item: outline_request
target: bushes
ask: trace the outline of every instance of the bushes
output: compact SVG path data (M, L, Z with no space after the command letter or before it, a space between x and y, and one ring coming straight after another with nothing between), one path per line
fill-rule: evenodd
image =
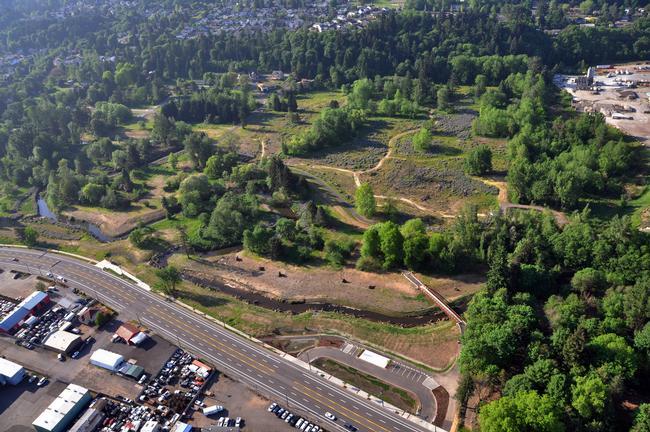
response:
M324 148L337 146L351 139L365 121L365 116L361 110L350 110L343 108L325 108L321 113L311 128L304 134L293 137L287 142L283 143L283 152L290 155L300 155Z
M485 145L481 145L470 150L465 159L465 169L468 174L473 175L483 175L489 173L492 169L492 152L490 148Z

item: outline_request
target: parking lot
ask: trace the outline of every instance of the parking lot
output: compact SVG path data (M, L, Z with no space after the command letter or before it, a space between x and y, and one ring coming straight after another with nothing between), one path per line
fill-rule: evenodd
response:
M0 430L7 432L32 432L33 428L31 424L40 412L41 413L67 385L61 382L53 381L42 387L38 387L35 382L29 383L26 379L22 383L16 386L6 386L2 387L2 397L0 397Z
M203 402L208 406L213 405L222 405L226 411L222 414L216 416L206 417L199 411L194 412L189 422L195 427L204 427L215 423L218 418L223 415L233 418L242 417L245 425L244 430L250 432L288 432L296 430L284 422L279 420L266 411L271 401L259 396L242 384L233 380L220 373L207 389L215 396L203 398Z

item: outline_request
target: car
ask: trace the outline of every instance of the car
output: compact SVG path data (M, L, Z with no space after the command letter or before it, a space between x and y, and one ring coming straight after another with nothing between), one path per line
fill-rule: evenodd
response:
M305 421L304 419L300 418L295 424L296 429L297 428L300 428Z
M336 416L329 412L326 412L324 415L326 418L332 421L336 421Z
M47 384L48 380L46 377L41 377L37 383L37 386L40 387L45 386Z
M85 342L87 344L93 343L95 340L92 336L90 337L88 337Z
M280 409L275 412L275 413L278 418L282 416L286 411L284 408L280 408Z
M138 384L142 385L146 380L147 379L147 375L145 374L144 373L138 381ZM195 403L198 402L197 400Z
M285 411L281 416L280 418L283 420L285 420L290 414L290 412L289 411Z
M275 409L277 406L277 402L276 404L275 402L271 404L267 409L268 412L272 412L274 408Z
M243 423L243 421L241 417L237 417L235 421L235 427L242 427Z
M28 381L30 384L34 382L38 377L35 375L31 375Z
M289 414L285 419L285 422L288 423L289 423L294 416L293 414Z
M356 427L348 423L347 423L343 425L345 428L352 432L356 432L359 430Z
M72 359L77 359L79 357L80 353L79 351L75 351L71 356Z
M60 276L56 276L57 281L62 282L60 283L65 283L66 281L66 279L64 277Z
M46 275L46 277L51 278L53 277L53 274L51 272L47 272Z
M65 362L65 356L63 354L59 353L57 356L58 360L63 362L64 360Z
M301 427L300 428L301 431L305 431L308 426L309 426L309 422L305 421Z
M11 261L16 262L20 261L19 260L18 258L14 257L11 259Z
M81 332L79 328L73 328L69 331L71 332L78 335L82 333Z

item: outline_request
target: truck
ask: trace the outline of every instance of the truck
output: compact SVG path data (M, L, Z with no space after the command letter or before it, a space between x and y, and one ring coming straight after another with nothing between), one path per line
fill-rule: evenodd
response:
M220 413L224 410L224 407L220 405L213 405L203 408L203 411L202 409L204 415L208 416Z

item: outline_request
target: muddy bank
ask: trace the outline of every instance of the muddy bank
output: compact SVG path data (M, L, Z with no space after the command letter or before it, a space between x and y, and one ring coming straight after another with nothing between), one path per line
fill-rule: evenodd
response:
M428 313L415 316L405 316L399 317L387 315L372 311L362 310L340 305L328 303L304 302L290 302L274 299L261 294L231 285L218 280L200 277L183 270L182 278L202 287L218 291L237 298L251 304L273 310L294 314L298 314L310 311L316 311L335 312L349 315L359 318L406 327L415 327L430 324L447 318L441 310L433 309Z

